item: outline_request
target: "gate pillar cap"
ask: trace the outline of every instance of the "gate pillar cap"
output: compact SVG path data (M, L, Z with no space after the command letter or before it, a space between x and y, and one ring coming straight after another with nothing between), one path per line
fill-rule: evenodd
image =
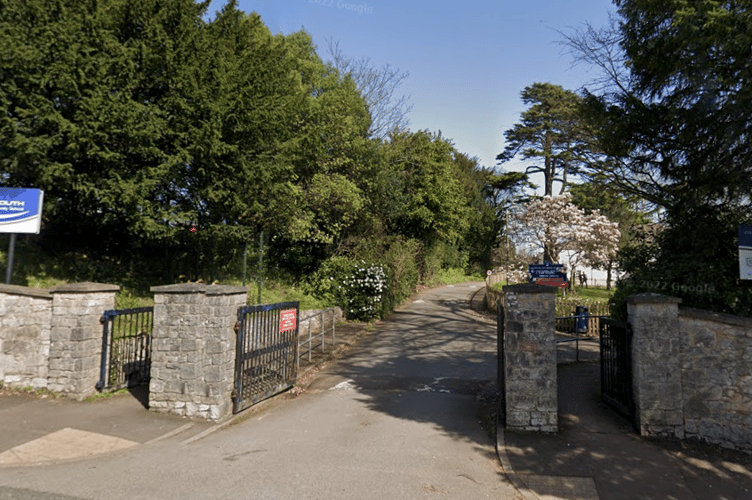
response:
M522 284L508 285L504 286L503 289L504 292L516 293L528 293L532 294L536 293L540 294L545 293L549 293L554 294L558 287L537 284L535 283L520 283Z
M49 290L50 293L81 293L104 292L117 292L120 290L120 286L116 285L90 282L80 282L82 283L77 283L62 285L54 287Z
M50 290L46 288L35 288L16 285L0 284L0 293L12 295L18 295L35 297L42 298L51 299Z
M199 283L185 283L179 284L156 286L150 287L150 291L154 293L204 293L208 295L225 295L247 293L251 287L245 287L225 285L211 285Z
M648 292L630 296L626 299L628 304L649 303L653 303L678 304L682 302L682 298L679 298L652 292Z

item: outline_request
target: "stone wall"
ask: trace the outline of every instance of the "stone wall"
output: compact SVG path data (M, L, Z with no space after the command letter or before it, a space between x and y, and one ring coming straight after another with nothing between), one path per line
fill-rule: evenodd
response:
M752 451L752 318L744 318L681 307L679 313L679 322L682 335L682 404L685 436L698 438L714 443Z
M644 294L628 298L629 321L633 329L633 387L637 415L636 422L642 435L649 436L693 437L723 446L752 451L752 318L745 318L679 307L680 299L653 294Z
M555 288L533 284L518 284L504 287L504 354L506 421L507 429L514 430L548 432L558 432L558 407L555 329Z
M307 336L309 329L314 335L321 332L322 325L321 324L322 316L324 320L324 328L328 330L344 319L343 310L339 307L325 309L315 309L300 311L299 332L300 336Z
M492 312L497 313L497 301L501 300L503 305L504 293L501 291L493 289L487 285L486 290L485 299L487 308Z
M94 393L100 377L103 326L99 321L105 311L115 308L115 296L119 286L93 283L81 283L46 289L38 289L0 284L0 383L6 386L44 388L81 399ZM197 284L179 284L152 288L155 295L150 394L149 404L152 409L186 416L219 420L228 414L232 407L231 393L234 388L235 336L234 327L238 317L238 309L246 304L247 288ZM309 324L313 335L321 334L320 311L301 311L300 333L307 336ZM341 308L325 310L325 327L329 336L334 324L342 320Z
M48 374L52 309L52 296L47 289L38 289L9 285L0 285L0 381L4 386L21 387L46 388L48 383Z
M99 320L104 310L114 308L117 286L93 283L81 283L46 289L38 289L0 284L0 379L6 386L44 388L82 399L95 392L95 385L99 377L102 330Z

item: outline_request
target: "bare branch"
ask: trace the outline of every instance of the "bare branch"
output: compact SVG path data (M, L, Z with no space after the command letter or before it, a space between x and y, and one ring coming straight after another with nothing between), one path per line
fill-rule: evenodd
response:
M631 82L631 74L626 66L627 58L620 44L622 35L619 29L619 20L610 12L608 22L605 27L597 28L588 23L584 23L582 27L569 32L557 31L564 39L559 42L564 48L564 52L572 57L574 66L582 64L600 69L601 74L593 79L589 84L595 93L603 93L611 95L618 92L629 94L632 87Z
M339 42L329 38L327 42L327 51L331 58L331 63L340 73L344 77L349 76L354 82L365 101L372 119L369 135L373 137L384 138L392 131L406 129L409 124L408 116L413 106L409 102L410 96L406 95L397 96L396 92L408 76L409 72L402 72L388 64L380 68L375 68L370 58L355 59L344 55L340 49Z

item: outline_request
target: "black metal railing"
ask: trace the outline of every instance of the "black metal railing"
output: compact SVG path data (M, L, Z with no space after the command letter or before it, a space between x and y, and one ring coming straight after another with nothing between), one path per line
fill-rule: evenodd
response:
M105 311L100 319L103 326L100 379L96 386L98 390L115 390L149 383L151 360L151 342L153 327L153 307L140 308Z
M609 319L603 319L600 324L601 370L601 388L602 400L632 420L635 413L632 385L632 358L631 354L632 342L632 330L629 324Z
M267 305L246 306L239 309L236 327L236 345L235 386L232 396L234 413L241 411L261 401L293 386L297 378L298 352L298 332L299 302L286 302Z

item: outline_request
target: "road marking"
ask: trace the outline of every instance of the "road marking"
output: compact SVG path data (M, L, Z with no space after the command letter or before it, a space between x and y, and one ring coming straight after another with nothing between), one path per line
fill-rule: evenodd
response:
M65 428L13 448L0 454L0 464L10 464L19 465L40 462L62 460L85 457L130 448L140 443L105 435L69 428Z
M348 391L355 390L358 388L354 385L354 381L350 379L342 382L333 387L332 387L328 390Z

